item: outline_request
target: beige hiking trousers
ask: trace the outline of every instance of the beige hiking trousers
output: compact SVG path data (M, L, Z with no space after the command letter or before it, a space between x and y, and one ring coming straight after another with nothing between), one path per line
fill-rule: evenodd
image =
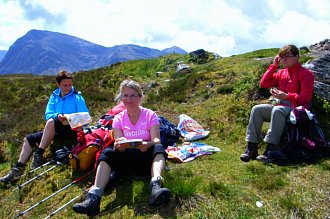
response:
M249 124L247 128L246 137L246 141L255 143L259 143L262 136L262 128L263 122L270 122L268 130L264 138L264 142L279 145L285 125L288 117L292 109L291 107L285 106L275 106L271 104L260 104L253 107L251 111L250 116Z

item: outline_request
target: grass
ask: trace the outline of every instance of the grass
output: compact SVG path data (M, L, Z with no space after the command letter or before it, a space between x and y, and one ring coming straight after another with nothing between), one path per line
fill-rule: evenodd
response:
M204 64L189 63L192 67L192 73L180 75L175 73L175 65L177 61L189 62L189 55L171 55L149 60L130 61L86 72L76 73L74 77L75 88L81 91L91 112L94 124L98 118L114 105L113 99L122 80L126 78L132 78L142 84L145 96L143 105L156 111L174 123L178 124L178 116L183 113L188 115L197 121L206 129L211 131L209 137L200 141L218 147L222 150L212 155L200 157L188 163L167 162L171 170L164 173L165 186L171 189L173 195L170 204L157 208L148 207L149 178L122 177L108 187L102 200L101 213L96 218L326 218L330 216L328 204L330 200L330 159L324 159L314 163L289 166L268 165L255 161L244 163L239 160L239 156L245 149L244 137L251 107L257 103L265 101L269 96L268 90L260 89L258 85L261 76L270 63L278 49L267 49L230 57L211 60ZM44 109L51 91L55 88L54 78L49 76L12 75L0 77L0 175L5 175L17 159L22 141L26 134L42 129L44 125L43 117ZM12 192L15 187L32 177L26 176L18 182L11 185L0 184L0 193L3 197L0 202L0 218L12 218L86 173L75 171L65 165L56 168L18 191ZM43 218L88 189L93 184L93 175L75 184L24 214L24 218ZM313 101L313 109L328 139L330 123L328 119L329 103L315 96ZM88 218L73 212L71 204L53 216L53 218ZM262 207L257 207L256 201L263 203ZM165 72L160 76L156 76L157 71ZM48 159L52 159L49 152ZM38 173L47 169L43 168Z

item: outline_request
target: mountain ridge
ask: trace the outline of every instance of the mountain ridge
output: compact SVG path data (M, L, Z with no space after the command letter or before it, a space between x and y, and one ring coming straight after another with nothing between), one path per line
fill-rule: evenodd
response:
M105 47L71 35L43 30L30 30L23 36L17 39L5 54L0 63L0 74L14 74L19 73L42 74L40 75L48 74L53 75L62 70L66 70L70 72L83 71L94 69L129 60L144 59L154 58L172 53L183 54L188 53L180 48L175 46L162 50L155 49L131 44L116 45L112 47Z

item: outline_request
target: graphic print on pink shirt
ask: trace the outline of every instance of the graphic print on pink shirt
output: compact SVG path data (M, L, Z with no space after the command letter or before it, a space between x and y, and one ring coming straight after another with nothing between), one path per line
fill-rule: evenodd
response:
M159 121L157 116L155 112L151 110L141 107L141 111L140 116L136 124L134 126L131 122L127 113L127 109L115 116L113 123L113 128L118 128L122 130L125 138L130 139L142 139L146 141L150 141L151 140L150 131L151 127L159 124Z

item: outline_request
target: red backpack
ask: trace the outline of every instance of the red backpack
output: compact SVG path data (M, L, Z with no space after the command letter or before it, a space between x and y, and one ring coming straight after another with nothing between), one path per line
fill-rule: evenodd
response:
M113 132L114 131L102 128L94 129L91 133L86 134L82 131L77 134L78 141L75 146L71 150L69 157L69 162L73 169L87 170L92 168L97 156L98 151L99 151L106 147L110 146L114 141Z
M69 162L74 169L85 170L92 169L93 165L100 155L101 152L106 148L113 145L115 140L113 134L112 127L112 123L114 116L125 109L126 109L125 105L121 102L110 110L100 118L98 128L91 130L87 134L83 131L78 132L77 137L77 142L75 146L71 150L69 157Z

